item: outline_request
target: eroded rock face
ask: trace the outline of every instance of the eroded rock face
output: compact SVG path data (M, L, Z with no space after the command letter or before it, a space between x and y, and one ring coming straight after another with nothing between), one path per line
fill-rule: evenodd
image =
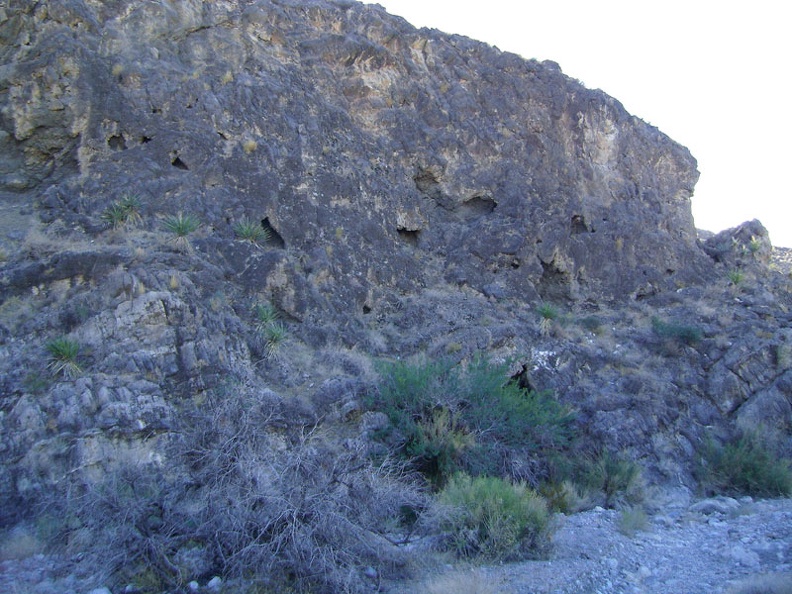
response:
M300 320L316 312L344 317L376 309L389 294L445 283L468 286L496 297L562 299L651 294L669 284L701 278L709 262L697 246L689 202L698 173L689 151L625 111L617 101L564 76L555 63L527 60L468 39L415 28L378 8L345 1L155 2L66 0L57 2L13 3L0 14L3 70L0 74L0 187L39 196L46 221L60 218L89 230L98 229L98 214L114 199L131 192L140 195L152 213L190 211L213 230L204 247L243 286L271 293L281 308ZM242 253L232 244L234 223L245 217L266 225L277 239L267 253Z

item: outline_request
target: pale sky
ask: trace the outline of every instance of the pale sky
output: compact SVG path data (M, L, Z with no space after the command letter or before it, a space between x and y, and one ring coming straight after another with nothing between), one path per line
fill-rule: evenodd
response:
M599 88L620 101L629 112L654 125L691 151L701 173L692 202L697 227L716 232L757 217L768 228L773 245L792 247L792 195L785 175L792 170L792 99L789 94L792 53L792 3L782 0L713 0L475 0L377 0L389 12L403 17L412 24L472 37L525 57L558 62L564 73L583 82L588 88Z

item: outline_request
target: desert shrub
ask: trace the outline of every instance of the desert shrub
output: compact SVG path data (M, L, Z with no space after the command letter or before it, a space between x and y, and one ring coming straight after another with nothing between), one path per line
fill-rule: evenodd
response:
M628 505L621 509L618 520L618 529L620 533L630 537L634 536L637 532L646 530L648 523L648 518L646 513L642 506L638 505Z
M591 461L585 461L579 471L580 480L588 488L602 494L605 507L614 507L618 504L625 503L639 503L643 498L643 480L641 468L637 463L623 456L604 451Z
M539 493L545 498L551 511L567 514L574 513L593 507L592 502L581 487L570 480L564 480L559 482L555 482L545 481L539 488Z
M438 529L446 536L445 545L462 557L482 557L489 560L509 560L537 555L542 552L549 542L551 517L545 500L524 483L514 484L506 480L494 477L472 477L463 473L456 473L436 496L440 506L437 518Z
M579 496L579 503L586 506L599 505L610 508L639 503L644 499L644 484L641 467L624 456L606 451L591 453L575 451L557 453L550 458L549 484L550 494L559 485L567 482L574 486L574 490Z
M354 450L339 448L319 437L319 429L303 425L287 403L272 395L243 395L230 392L208 396L201 409L185 416L185 430L168 455L174 464L165 475L153 466L122 469L98 484L77 486L59 498L66 502L60 515L68 519L56 540L82 552L93 571L102 569L109 586L122 588L130 583L146 592L161 592L184 588L188 581L221 574L228 581L240 580L272 591L351 592L367 591L372 586L364 571L373 566L381 576L398 577L405 555L391 542L401 539L405 529L400 522L406 509L419 510L425 505L424 498L400 467L390 464L376 466Z
M666 322L654 316L651 322L653 331L661 338L671 340L686 345L691 346L699 342L703 336L702 330L694 326Z
M464 470L477 474L497 474L502 470L495 463L508 446L531 452L565 447L570 439L573 414L548 394L528 391L509 379L507 365L494 365L481 358L473 361L466 367L454 366L447 362L406 362L380 363L378 368L381 379L377 392L368 399L368 406L386 413L391 421L391 430L381 437L396 448L437 487L441 487L454 471Z
M244 241L248 241L255 244L259 244L266 243L270 238L270 231L262 226L262 225L245 218L234 225L234 231L237 238Z
M50 340L45 346L49 356L49 362L48 366L53 373L57 375L60 374L67 378L73 378L81 373L82 369L78 362L78 357L80 350L80 345L76 342L65 337Z
M722 444L711 437L707 437L700 448L696 468L696 476L703 490L710 494L747 494L757 496L789 496L792 492L792 468L790 460L778 457L770 446L760 438L759 433L744 433L736 439Z
M560 315L559 310L551 304L545 303L541 303L537 308L537 312L542 319L553 320L559 319Z
M567 446L572 436L571 424L575 415L555 399L550 392L539 392L527 390L508 378L508 368L507 364L495 365L480 357L474 361L460 375L458 382L464 417L477 436L512 446L521 446L533 449L560 449Z

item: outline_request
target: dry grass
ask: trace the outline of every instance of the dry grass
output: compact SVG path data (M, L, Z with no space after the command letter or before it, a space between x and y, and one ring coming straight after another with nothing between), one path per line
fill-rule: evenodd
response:
M454 572L434 578L427 582L425 586L425 592L428 594L494 594L496 590L493 584L477 570L458 570Z
M727 594L792 594L792 573L777 573L775 574L769 574L753 576L745 579L735 584L727 590Z

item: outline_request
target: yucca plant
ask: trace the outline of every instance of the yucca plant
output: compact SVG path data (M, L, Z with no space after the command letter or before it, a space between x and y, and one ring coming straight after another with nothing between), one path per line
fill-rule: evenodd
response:
M60 374L68 378L72 378L80 374L82 370L77 360L79 354L80 348L78 343L62 336L47 343L46 348L49 354L50 360L48 367L56 375Z
M139 225L142 221L140 212L142 207L140 199L134 195L128 195L113 203L102 213L102 219L111 225L115 229L125 227L133 227Z
M200 227L200 222L195 216L180 212L176 215L169 215L163 221L164 228L175 235L174 244L183 251L189 251L191 247L189 241L188 236Z
M266 330L266 328L275 322L279 319L279 315L276 309L270 303L259 303L254 306L254 313L256 320L256 326L258 331L262 333Z
M246 218L244 218L234 226L234 231L238 239L251 242L251 243L258 244L266 243L270 237L270 232L261 225Z
M268 358L275 357L281 345L286 338L288 334L286 327L280 322L272 322L264 329L265 351Z

